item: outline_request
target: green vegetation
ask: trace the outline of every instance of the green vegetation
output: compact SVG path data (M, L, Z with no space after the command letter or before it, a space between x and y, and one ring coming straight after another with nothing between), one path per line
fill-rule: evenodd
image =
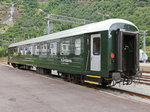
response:
M149 58L150 56L150 52L146 52L146 53L148 56Z
M7 48L2 46L0 46L0 57L6 57L8 53L7 50Z
M108 15L110 16L105 16L105 19L114 18L120 18L129 20L136 24L140 30L148 30L147 45L150 46L150 0L12 0L12 1L15 5L16 9L15 12L15 21L13 25L7 26L6 30L8 30L4 33L0 34L0 39L1 43L9 44L14 42L21 41L26 39L33 38L44 35L44 31L46 27L46 20L43 19L47 16L47 15L39 11L39 9L43 9L45 12L54 14L58 14L66 16L77 17L77 18L86 19L94 21L102 21L103 17L98 13L103 13L104 15ZM52 32L56 32L74 27L78 26L80 25L68 23L53 21L53 28ZM10 0L0 0L0 4L10 4L5 7L8 7L7 12L9 11L9 7L11 3ZM2 20L0 20L0 31L1 33L1 27L5 29L6 25L2 24ZM0 18L3 13L1 9L0 11ZM142 43L142 37L141 39L140 43L141 41ZM141 42L141 46L142 48L142 44Z
M0 22L0 28L4 27L5 25L6 24L1 24Z

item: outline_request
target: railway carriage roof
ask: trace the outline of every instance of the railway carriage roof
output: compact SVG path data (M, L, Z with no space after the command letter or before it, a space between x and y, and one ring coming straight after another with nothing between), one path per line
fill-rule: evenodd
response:
M136 27L132 22L126 20L120 19L109 19L104 21L103 21L89 24L78 27L63 31L60 32L47 35L36 38L31 39L15 43L12 44L8 47L13 47L22 45L26 45L29 44L42 42L50 40L57 39L65 37L73 36L78 35L89 33L103 31L109 30L112 25L116 23L123 23L132 25Z

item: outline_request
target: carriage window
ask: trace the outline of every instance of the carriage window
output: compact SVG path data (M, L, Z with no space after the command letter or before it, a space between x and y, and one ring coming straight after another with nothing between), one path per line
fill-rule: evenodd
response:
M43 47L46 51L47 49L47 44L44 44Z
M10 48L9 51L10 54L13 55L13 48Z
M100 55L100 38L99 37L95 37L93 40L93 55Z
M37 44L36 49L40 49L40 45L38 45Z
M60 45L60 55L69 55L70 53L70 41L63 41Z
M76 39L75 42L75 55L80 55L81 53L81 39Z
M13 50L14 53L17 52L17 48L15 47Z
M20 55L24 55L24 53L23 46L21 46L20 45L19 50Z
M42 43L41 46L42 50L41 48L41 55L46 56L47 54L47 43Z
M39 43L34 45L35 47L34 55L35 53L35 55L39 55L40 53L40 44Z
M57 42L53 42L55 43L50 43L49 48L50 55L57 55Z
M24 52L25 50L25 55L26 55L28 51L28 47L26 46L25 45Z
M32 55L32 45L28 45L26 46L25 47L25 55Z
M18 53L17 52L17 48L15 48L17 47L13 48L13 54L15 57Z

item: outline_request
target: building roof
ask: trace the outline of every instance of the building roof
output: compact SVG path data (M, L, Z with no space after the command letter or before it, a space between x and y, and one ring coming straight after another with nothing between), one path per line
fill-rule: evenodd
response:
M109 30L112 25L116 23L123 23L135 26L136 27L132 22L122 19L110 19L103 21L89 24L78 27L63 31L47 35L31 39L15 43L12 44L8 47L13 47L23 45L34 43L37 43L46 41L60 38L72 36L83 34L89 33L102 31Z

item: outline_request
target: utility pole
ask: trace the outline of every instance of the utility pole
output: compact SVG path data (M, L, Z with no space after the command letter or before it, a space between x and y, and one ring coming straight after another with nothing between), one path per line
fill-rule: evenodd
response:
M143 47L145 54L146 52L146 37L147 33L146 32L148 31L144 31L144 35L143 33L144 37L143 42ZM146 60L144 60L144 63L146 63Z
M146 54L146 38L147 32L146 34L147 31L148 30L144 31L140 31L142 32L140 33L143 37L143 50ZM144 60L144 64L146 61L147 60Z
M46 33L49 34L50 34L50 33L52 29L52 22L50 22L51 19L50 14L47 14L47 17L44 18L47 20L47 26Z
M49 31L47 31L49 35L50 33L50 15L48 13L48 19L47 26L48 24L47 30Z
M146 51L146 37L147 33L146 32L148 31L144 31L143 34L144 38L143 39L143 47L145 53Z
M145 53L146 51L146 38L147 32L146 34L147 31L148 30L144 31L140 31L140 35L143 36L143 49Z

